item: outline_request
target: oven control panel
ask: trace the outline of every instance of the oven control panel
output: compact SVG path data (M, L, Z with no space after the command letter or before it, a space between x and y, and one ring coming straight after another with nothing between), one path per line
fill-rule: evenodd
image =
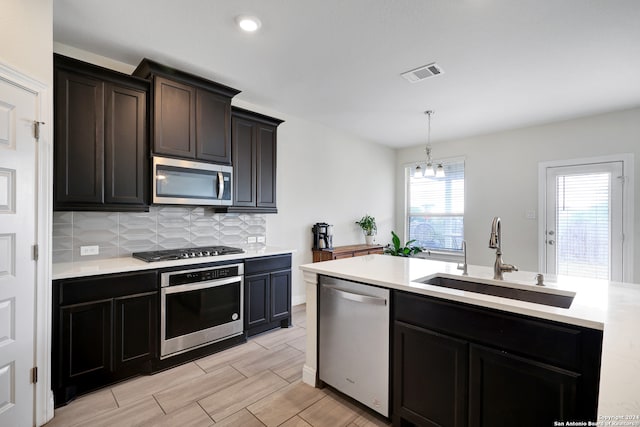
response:
M201 269L187 270L171 272L162 274L161 287L171 286L175 286L187 284L193 284L201 282L205 282L240 276L243 274L243 270L242 265L235 264L226 266Z

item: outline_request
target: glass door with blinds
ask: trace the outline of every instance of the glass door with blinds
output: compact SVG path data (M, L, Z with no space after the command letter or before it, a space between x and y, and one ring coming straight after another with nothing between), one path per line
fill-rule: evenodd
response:
M409 175L407 196L407 235L409 240L416 240L415 244L427 250L450 252L460 252L462 248L464 225L464 160L448 162L444 164L445 177L411 176L411 168L406 168Z
M559 167L547 167L546 172L546 219L545 242L546 272L552 274L578 276L621 281L623 276L623 232L622 228L623 162L611 162Z

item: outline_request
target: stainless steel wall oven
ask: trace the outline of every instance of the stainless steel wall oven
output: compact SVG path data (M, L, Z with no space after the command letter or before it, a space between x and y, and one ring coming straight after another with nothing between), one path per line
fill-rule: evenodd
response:
M226 265L166 272L161 273L161 305L160 358L162 359L238 335L243 334L243 283L244 265L240 263Z

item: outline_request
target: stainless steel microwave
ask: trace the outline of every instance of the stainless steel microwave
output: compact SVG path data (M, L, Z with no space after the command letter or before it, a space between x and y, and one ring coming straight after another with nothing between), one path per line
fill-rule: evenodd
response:
M228 206L232 204L232 166L227 166L201 162L160 157L153 156L153 204L193 205L207 205Z

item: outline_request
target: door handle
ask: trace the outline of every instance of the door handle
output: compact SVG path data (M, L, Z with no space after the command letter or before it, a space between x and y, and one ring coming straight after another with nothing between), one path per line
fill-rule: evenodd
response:
M328 285L323 285L324 288L331 291L335 293L342 298L345 299L356 302L361 303L373 305L387 305L387 299L385 298L375 297L347 291L338 288L334 286Z

